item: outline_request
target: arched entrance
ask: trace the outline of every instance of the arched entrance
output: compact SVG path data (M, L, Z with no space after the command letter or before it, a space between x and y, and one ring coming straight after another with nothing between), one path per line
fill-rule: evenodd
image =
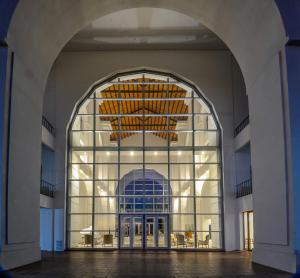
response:
M223 249L223 220L221 138L221 129L212 106L195 86L172 74L146 70L132 72L120 73L95 85L82 99L75 108L68 130L68 189L67 200L68 208L67 215L68 223L67 228L68 248L168 248Z
M137 169L131 171L123 176L119 183L116 194L118 198L119 216L118 223L116 228L119 232L119 244L120 248L169 248L169 228L172 223L169 223L170 203L172 196L168 180L156 171L152 169Z

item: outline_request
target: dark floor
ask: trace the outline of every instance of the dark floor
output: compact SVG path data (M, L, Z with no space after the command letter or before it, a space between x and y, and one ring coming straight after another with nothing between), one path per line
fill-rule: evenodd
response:
M187 277L288 277L291 275L265 267L251 263L250 258L251 254L246 252L234 252L230 253L210 252L158 252L115 251L107 252L95 252L71 251L73 252L51 253L43 253L43 261L10 271L11 277L82 277L86 278L91 277L178 277L182 278Z

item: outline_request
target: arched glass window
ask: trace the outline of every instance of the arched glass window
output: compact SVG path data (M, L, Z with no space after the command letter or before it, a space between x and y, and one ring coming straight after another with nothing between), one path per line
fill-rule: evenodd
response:
M148 71L140 71L119 74L95 85L76 106L68 130L68 153L67 236L69 248L177 248L218 249L222 248L223 223L221 169L221 130L212 107L195 86L173 75Z

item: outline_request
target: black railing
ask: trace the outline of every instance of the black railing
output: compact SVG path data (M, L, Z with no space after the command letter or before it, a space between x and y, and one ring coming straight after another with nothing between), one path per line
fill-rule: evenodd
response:
M53 126L51 124L45 117L46 116L42 116L42 126L43 126L53 135L55 135L55 130Z
M247 195L252 194L252 179L247 179L249 180L244 181L241 183L237 185L236 186L236 198L239 198Z
M55 190L55 186L52 184L42 179L41 180L40 189L40 193L49 197L54 197Z
M234 137L236 137L249 123L249 116L248 116L235 128L234 133Z

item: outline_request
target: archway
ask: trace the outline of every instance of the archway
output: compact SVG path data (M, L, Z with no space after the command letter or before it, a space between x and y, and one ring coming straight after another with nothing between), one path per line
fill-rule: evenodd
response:
M96 83L78 103L74 111L68 130L68 195L67 228L68 248L174 248L223 249L223 229L221 128L212 106L195 86L173 74L148 70L138 70L120 73Z
M38 207L40 155L39 150L41 130L40 125L42 98L49 72L60 50L74 34L96 18L103 15L117 10L141 6L160 7L179 11L199 19L214 32L223 39L235 56L243 72L249 98L250 108L253 172L256 219L258 224L256 230L256 247L254 251L254 261L274 266L274 260L282 262L281 269L293 269L293 254L287 259L281 257L286 253L292 253L293 248L292 219L290 211L291 203L290 177L287 169L289 150L284 147L287 140L286 114L287 106L285 99L286 90L282 86L284 66L284 54L280 53L285 43L284 27L274 1L229 1L169 1L122 1L109 1L101 2L96 0L88 3L65 1L54 4L20 2L11 25L8 40L9 48L16 52L13 78L11 110L12 114L9 133L11 138L23 138L22 142L16 139L8 146L9 157L21 156L25 158L12 161L8 160L6 212L9 216L5 233L9 236L4 240L8 244L18 244L28 253L27 262L32 262L40 257L33 228L38 232ZM20 219L25 221L24 214L28 215L31 225L26 226ZM283 226L285 231L277 235L272 231L280 231ZM26 158L30 154L32 163L28 164ZM269 215L275 214L279 216L275 219L270 219ZM272 255L267 257L268 251L272 249ZM25 190L18 190L21 183ZM32 18L32 11L37 16ZM24 234L17 233L22 229ZM28 19L24 26L24 18ZM266 108L268 111L267 118L265 112ZM283 260L278 260L277 254ZM268 202L264 202L267 195Z

